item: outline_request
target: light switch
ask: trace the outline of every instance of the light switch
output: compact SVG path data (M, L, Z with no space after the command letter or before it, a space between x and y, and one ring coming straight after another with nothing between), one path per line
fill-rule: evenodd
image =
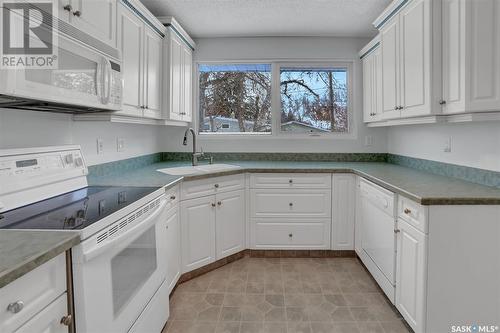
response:
M449 137L445 139L444 146L443 151L446 152L451 152L452 139L453 138Z

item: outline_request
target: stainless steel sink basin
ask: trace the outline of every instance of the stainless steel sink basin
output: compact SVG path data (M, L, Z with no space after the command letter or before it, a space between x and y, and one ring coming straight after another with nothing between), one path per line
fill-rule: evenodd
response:
M182 176L190 175L203 174L218 172L228 171L238 169L240 168L240 166L227 164L208 164L210 165L186 166L176 167L161 169L156 170L158 171L167 174L171 175Z

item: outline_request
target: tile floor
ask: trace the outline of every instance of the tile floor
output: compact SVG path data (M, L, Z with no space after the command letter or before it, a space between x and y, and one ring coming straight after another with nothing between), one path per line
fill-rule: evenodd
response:
M244 258L178 286L171 300L170 317L163 333L207 333L218 332L265 333L297 332L306 333L368 333L373 332L388 333L411 332L405 325L399 314L390 304L369 274L362 266L358 260L353 258L320 258L316 259L290 258Z

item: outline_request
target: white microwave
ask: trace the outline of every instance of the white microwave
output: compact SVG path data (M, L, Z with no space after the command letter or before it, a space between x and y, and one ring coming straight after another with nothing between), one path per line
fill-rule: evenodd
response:
M4 107L42 111L77 113L75 112L116 111L121 109L123 85L121 56L119 50L106 44L62 21L58 20L57 28L52 29L57 42L56 52L57 58L57 66L52 69L45 68L41 69L22 68L18 69L0 69L0 107Z

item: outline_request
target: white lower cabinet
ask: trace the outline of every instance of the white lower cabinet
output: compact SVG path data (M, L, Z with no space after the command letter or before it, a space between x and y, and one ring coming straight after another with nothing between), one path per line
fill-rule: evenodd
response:
M190 198L181 202L181 210L182 272L188 272L238 252L245 249L245 202L244 179L243 175L238 175L188 182L182 185L181 199Z
M332 230L331 241L333 250L354 250L354 230L356 206L356 176L351 174L334 174L332 178Z
M35 332L52 333L67 333L69 328L61 323L61 319L67 314L67 294L64 293L32 318L18 329L14 333L31 333Z
M400 218L398 221L397 254L396 275L396 306L406 321L411 326L415 333L425 332L425 302L427 274L427 235L412 226Z
M217 206L216 213L216 258L220 259L238 252L244 250L245 246L245 199L244 190L237 190L216 195Z
M181 272L181 238L179 214L179 210L178 205L170 210L167 214L167 221L166 226L167 230L166 234L167 236L166 240L167 254L167 274L166 281L169 293L173 290L180 276Z
M208 196L199 198L182 201L180 205L181 209L182 263L184 273L206 265L215 261L215 196Z
M297 220L271 219L251 219L252 229L251 243L254 249L302 249L306 250L317 249L328 249L330 246L330 229L331 219L325 219Z

